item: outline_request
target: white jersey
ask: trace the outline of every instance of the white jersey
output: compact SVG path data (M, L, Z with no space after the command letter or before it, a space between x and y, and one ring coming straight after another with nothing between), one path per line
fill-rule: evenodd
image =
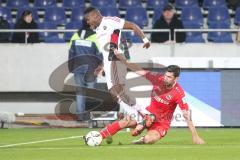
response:
M111 38L111 36L114 30L118 29L122 30L125 22L125 20L117 17L103 17L103 18L99 26L96 30L97 38L97 42L98 40L100 50L103 55L103 59L105 75L107 83L108 89L109 89L115 84L124 84L125 82L125 78L126 71L125 72L125 73L122 71L126 70L126 68L125 64L124 66L120 61L110 61L108 60L109 52L109 46ZM120 34L119 37L120 39Z

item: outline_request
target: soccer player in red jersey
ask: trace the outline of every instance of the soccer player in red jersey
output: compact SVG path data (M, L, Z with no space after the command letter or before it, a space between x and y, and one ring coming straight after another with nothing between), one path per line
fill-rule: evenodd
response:
M155 73L147 70L144 70L139 66L133 63L129 63L122 54L119 54L115 49L115 53L118 59L123 63L130 69L136 73L144 77L152 83L153 87L151 95L151 101L150 105L146 108L149 112L155 115L155 120L151 126L147 128L147 132L145 136L142 137L138 140L132 143L139 144L152 144L156 142L165 136L170 126L174 111L178 104L182 112L184 117L191 132L192 136L193 143L198 144L205 144L204 140L199 136L191 119L189 112L189 107L185 99L185 94L179 83L177 83L180 73L180 68L176 65L172 65L168 66L166 72L163 74L159 73ZM131 134L135 136L141 133L144 128L143 125L139 125L136 121L131 119L129 115L124 120L116 121L108 126L100 132L103 138L114 135L118 131L124 128L131 128L136 127Z

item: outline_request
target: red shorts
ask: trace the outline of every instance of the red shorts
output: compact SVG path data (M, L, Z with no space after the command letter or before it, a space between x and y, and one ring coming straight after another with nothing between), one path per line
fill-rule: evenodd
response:
M169 127L166 126L161 124L162 123L155 123L157 122L153 123L153 124L149 129L148 127L148 131L153 130L157 131L159 134L161 138L165 136L166 135L169 128Z

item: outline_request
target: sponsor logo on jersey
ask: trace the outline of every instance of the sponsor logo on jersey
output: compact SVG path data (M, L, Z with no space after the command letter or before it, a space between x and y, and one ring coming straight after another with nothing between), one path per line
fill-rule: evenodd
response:
M153 95L154 99L157 101L166 105L169 105L169 102L161 98L157 95L155 91L154 90Z
M172 96L171 95L167 95L166 98L167 100L171 100L172 98Z

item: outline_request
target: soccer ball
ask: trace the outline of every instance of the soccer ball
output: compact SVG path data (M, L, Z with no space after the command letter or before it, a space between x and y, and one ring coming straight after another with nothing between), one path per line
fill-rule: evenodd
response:
M86 137L86 141L87 145L92 146L96 146L100 145L102 141L102 137L100 133L97 131L91 131L86 135L85 139Z

